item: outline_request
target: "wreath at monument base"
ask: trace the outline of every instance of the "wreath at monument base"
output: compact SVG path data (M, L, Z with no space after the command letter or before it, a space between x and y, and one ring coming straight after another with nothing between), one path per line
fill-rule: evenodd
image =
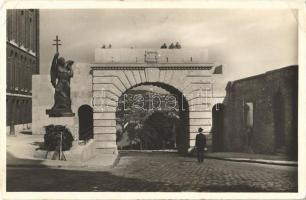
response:
M64 151L69 150L72 146L73 137L69 129L62 125L56 125L50 124L52 125L45 126L45 132L46 132L44 136L44 144L47 150L49 151L53 151L56 150L62 143L62 150Z

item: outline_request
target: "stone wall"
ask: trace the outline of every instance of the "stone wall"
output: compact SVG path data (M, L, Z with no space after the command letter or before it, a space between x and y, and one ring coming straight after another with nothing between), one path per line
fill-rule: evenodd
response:
M227 83L226 96L224 100L225 109L224 112L224 146L226 151L231 151L257 153L274 153L295 154L297 150L297 123L298 77L298 66L290 66L255 76ZM248 125L249 113L248 108L246 104L252 104L253 108L252 120L253 126Z

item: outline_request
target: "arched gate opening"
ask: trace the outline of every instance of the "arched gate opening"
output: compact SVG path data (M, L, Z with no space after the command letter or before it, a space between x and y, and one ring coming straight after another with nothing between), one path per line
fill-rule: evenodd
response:
M119 98L119 102L116 113L116 119L117 127L116 140L118 148L122 150L122 145L130 146L126 149L137 149L142 150L149 149L153 150L168 149L175 149L180 153L186 153L189 147L189 108L187 100L180 91L172 86L163 83L155 82L148 82L133 86L124 92ZM131 97L127 95L132 89L142 85L149 86L156 86L168 91L170 95L161 97L155 94L155 95L151 97L151 101L147 99L140 94L137 94ZM126 138L130 138L128 143ZM133 144L128 144L130 143L132 139ZM126 140L124 145L122 141Z

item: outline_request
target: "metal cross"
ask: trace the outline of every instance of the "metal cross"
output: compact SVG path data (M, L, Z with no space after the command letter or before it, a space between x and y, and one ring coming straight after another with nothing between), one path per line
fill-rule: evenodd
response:
M62 41L58 39L58 37L57 35L55 40L52 41L55 41L55 44L51 44L56 46L56 51L58 54L58 46L63 45L58 42Z

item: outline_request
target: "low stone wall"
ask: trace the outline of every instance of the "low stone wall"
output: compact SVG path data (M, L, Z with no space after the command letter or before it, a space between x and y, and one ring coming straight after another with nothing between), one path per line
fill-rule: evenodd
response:
M15 134L17 134L24 131L26 132L30 132L31 130L31 128L32 124L30 123L26 123L28 124L22 124L14 125ZM10 126L6 126L6 134L9 135L10 133L10 128L11 128Z

